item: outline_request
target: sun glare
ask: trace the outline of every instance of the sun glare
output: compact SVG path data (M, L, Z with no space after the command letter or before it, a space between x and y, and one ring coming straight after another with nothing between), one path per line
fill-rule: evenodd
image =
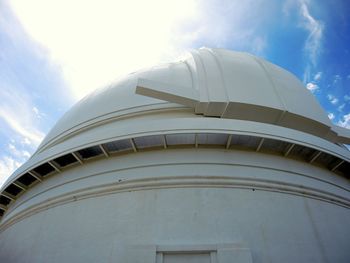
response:
M36 0L28 1L15 0L10 3L14 11L24 28L30 36L48 50L52 60L62 66L64 77L69 85L73 95L77 100L95 88L106 84L115 78L134 70L154 64L169 57L173 57L178 50L175 46L176 37L173 32L179 33L176 27L189 18L193 19L196 15L196 5L194 1L161 1L157 0L143 1L71 1L67 0L55 1Z

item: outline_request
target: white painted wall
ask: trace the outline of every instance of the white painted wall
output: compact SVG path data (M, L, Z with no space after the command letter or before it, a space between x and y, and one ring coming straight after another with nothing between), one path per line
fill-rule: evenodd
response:
M156 262L157 248L167 247L174 250L187 252L202 248L215 251L217 263L234 262L232 257L242 258L240 262L348 262L350 255L348 249L350 230L347 226L350 219L349 206L332 202L332 197L337 196L345 202L350 200L348 182L323 169L305 163L267 154L230 150L208 149L168 149L130 154L92 161L84 165L70 169L58 176L54 176L35 186L16 202L17 206L6 217L0 233L0 256L6 262ZM323 193L323 198L315 196ZM221 249L225 244L229 249Z

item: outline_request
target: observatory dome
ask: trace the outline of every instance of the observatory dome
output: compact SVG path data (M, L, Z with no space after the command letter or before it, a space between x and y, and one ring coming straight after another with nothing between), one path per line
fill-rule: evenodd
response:
M127 112L139 113L151 107L160 109L169 108L189 107L193 109L195 114L211 117L216 117L254 121L273 124L307 132L336 141L335 135L331 128L331 123L325 112L314 97L295 76L285 70L262 59L246 53L229 51L222 49L210 49L204 48L197 51L192 51L191 55L185 60L156 66L149 69L131 74L103 89L98 90L86 97L66 113L46 137L39 150L45 148L55 141L76 130L91 125L107 122L112 118L120 117ZM135 96L135 87L138 87L137 94L142 94L147 96Z
M347 262L350 257L348 250L350 231L345 227L350 220L350 186L349 182L350 152L341 144L350 142L350 131L333 125L315 98L294 75L274 64L249 54L221 49L202 48L193 51L183 60L160 65L133 73L85 97L63 116L49 133L31 158L8 179L0 191L0 257L10 262L91 262L212 262L227 263L234 258L239 262Z

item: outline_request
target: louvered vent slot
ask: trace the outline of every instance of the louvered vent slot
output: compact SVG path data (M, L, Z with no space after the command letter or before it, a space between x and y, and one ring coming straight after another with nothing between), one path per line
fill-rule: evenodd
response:
M17 179L18 181L26 186L28 186L32 184L32 183L36 181L36 179L28 173L25 173L25 174L21 176L21 177Z
M132 146L129 139L125 139L123 140L115 141L104 144L104 145L108 151L109 152L111 153L121 151L132 150Z
M7 206L11 201L10 199L2 195L0 195L0 204Z
M309 161L312 156L316 151L316 150L303 146L299 145L295 145L291 151L290 154L290 156L292 156L296 158L301 159L305 161Z
M281 154L283 154L285 150L289 144L290 143L278 140L271 139L265 138L261 148L261 151L269 152L273 152Z
M22 189L13 184L9 185L9 186L5 188L5 192L9 193L10 194L15 196L19 194L22 190Z
M260 142L261 138L259 137L250 136L246 135L232 135L231 143L231 147L229 148L239 148L255 150L258 146Z
M166 135L166 139L167 143L168 146L177 145L194 145L195 143L195 134L168 134L170 135Z
M103 153L99 146L93 146L92 147L86 148L78 151L78 152L83 159L88 159L94 157L95 157L102 154Z
M59 164L60 167L64 167L74 163L77 163L78 162L76 158L71 154L66 154L66 155L59 157L54 160L57 164Z
M34 171L35 172L42 176L45 176L49 174L54 171L56 170L50 165L51 164L45 163L35 168Z
M134 138L134 142L135 142L137 149L147 148L152 147L163 147L164 144L162 136L158 135L151 135L153 136L149 136Z
M348 178L350 179L350 163L348 162L344 162L337 168L337 172L338 171Z
M226 145L228 137L228 135L226 134L219 134L205 133L201 133L197 135L198 144L201 145L222 145L222 146Z

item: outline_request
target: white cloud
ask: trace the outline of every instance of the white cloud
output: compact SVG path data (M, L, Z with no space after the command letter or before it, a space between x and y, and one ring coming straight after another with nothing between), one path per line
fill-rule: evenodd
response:
M39 111L37 107L34 106L32 109L35 114L38 115L39 115Z
M38 119L42 119L45 115L46 117L46 114L42 112L35 106L32 108L32 110L35 114Z
M287 0L284 5L284 11L285 13L289 12L289 9L297 5L301 19L300 18L299 25L309 33L305 41L304 46L304 51L309 61L305 67L303 78L303 82L307 83L311 81L315 83L318 83L322 76L322 72L318 72L312 77L312 72L316 65L321 52L324 26L323 22L314 18L311 14L309 10L310 5L308 0L303 0L295 1L291 0Z
M330 102L334 105L338 103L339 99L334 96L335 95L329 94L328 93L327 97Z
M26 161L30 158L30 153L24 148L26 147L20 147L18 148L15 144L15 140L11 139L10 142L7 147L7 148L2 149L4 154L0 157L0 187L13 172L18 168Z
M312 92L314 92L318 89L319 89L318 85L315 84L310 82L311 83L307 83L306 85L306 88Z
M337 110L340 112L342 112L346 104L344 103L342 104L341 105L337 107Z
M23 163L30 157L30 154L39 143L44 135L33 126L25 124L27 123L26 117L23 119L20 117L16 119L11 112L6 112L2 110L0 113L0 126L3 131L8 131L11 137L12 137L7 147L2 149L2 154L3 154L0 158L0 185L2 185L5 180ZM16 136L20 143L20 147L17 147L14 139ZM1 119L5 120L5 124L1 123Z
M349 113L345 115L344 115L341 120L338 121L338 125L342 127L344 127L350 129L350 113Z
M322 72L317 72L314 77L314 81L319 81L320 80L322 76Z
M305 51L307 52L312 64L315 65L321 49L321 42L323 35L324 26L322 22L316 19L310 14L309 9L307 3L308 2L304 0L300 0L300 13L303 18L303 22L302 24L303 26L309 33L304 46Z
M30 145L31 143L31 142L27 137L23 137L21 141L22 144L26 145Z
M9 144L8 144L6 148L4 146L2 153L4 154L0 156L0 187L9 176L26 161L30 158L30 152L25 148L28 148L28 146L21 146L17 147L16 144L15 140L11 139Z
M333 80L333 84L336 84L342 79L340 75L336 74L338 75L335 75Z
M14 0L10 2L15 13L29 34L49 50L52 59L62 65L63 74L68 83L75 98L80 98L91 91L100 86L105 85L119 76L156 63L162 59L173 58L180 51L174 48L174 43L181 34L174 35L177 25L189 18L194 19L198 9L194 0L163 1L159 0L139 1L135 0L123 1L110 0L92 1L79 0L75 1L65 0L57 1L35 0L30 1Z
M328 117L331 121L332 120L335 118L335 115L332 113L328 113Z
M0 98L1 102L0 107L0 133L5 134L10 138L13 139L17 136L16 140L23 140L27 144L32 146L33 148L39 145L45 134L38 128L39 124L36 119L36 115L33 109L35 106L32 101L31 94L27 92L27 90L23 88L21 83L16 81L16 76L5 76L15 81L12 85L8 83L8 79L4 77L1 78L0 89Z
M5 181L22 163L13 158L9 156L2 156L4 157L0 158L0 187L2 186Z
M9 152L14 156L18 159L16 160L20 159L21 161L25 161L30 157L30 153L29 152L25 150L21 150L17 149L15 145L10 143L8 146Z
M344 100L346 101L350 101L350 96L348 95L344 95Z
M15 13L29 34L36 40L48 49L52 59L62 67L64 77L76 99L80 98L96 88L105 85L117 77L144 67L151 66L161 61L173 60L194 42L219 47L234 43L261 56L267 45L266 37L258 29L261 25L261 21L268 20L269 12L262 12L261 8L269 10L265 1L260 0L238 1L240 0L210 1L184 0L150 0L146 1L132 0L127 1L115 0L88 1L78 0L73 1L67 0L53 1L41 0L11 0L11 5Z
M31 141L34 145L39 145L39 144L42 140L44 136L44 134L37 129L31 125L29 124L27 120L21 118L21 116L13 114L13 111L9 111L5 109L0 109L0 118L2 118L13 131L17 133Z
M265 37L258 36L254 38L252 42L252 53L255 53L253 54L258 55L262 53L266 47L267 45L267 41Z

